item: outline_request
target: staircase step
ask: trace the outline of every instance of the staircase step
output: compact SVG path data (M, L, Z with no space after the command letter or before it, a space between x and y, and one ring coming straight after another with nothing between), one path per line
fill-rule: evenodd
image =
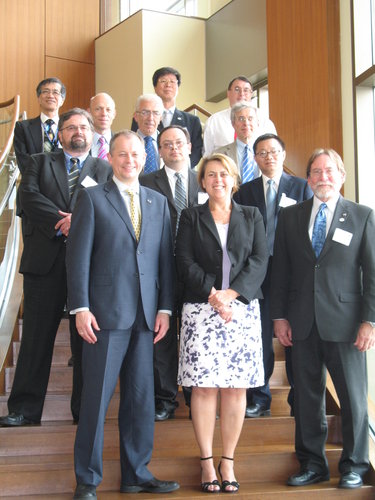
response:
M69 360L71 356L71 351L70 344L60 343L62 341L56 341L54 348L52 363L52 366L67 366ZM18 358L21 342L13 342L13 362L14 366L16 366Z

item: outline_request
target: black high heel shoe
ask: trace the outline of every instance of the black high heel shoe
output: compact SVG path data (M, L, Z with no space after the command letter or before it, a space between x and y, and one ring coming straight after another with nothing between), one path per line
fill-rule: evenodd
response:
M203 492L208 493L220 493L221 489L221 487L219 482L216 478L215 480L201 483L201 488ZM213 458L213 456L209 456L211 457L200 458L201 462L202 461L208 460ZM210 489L209 490L210 486L213 486L217 488L215 489Z
M223 480L223 478L221 472L221 460L218 466L218 471L222 482L221 487L221 491L225 493L234 493L238 492L240 485L237 481L233 481L231 482L227 480ZM232 458L224 456L220 458L232 461L235 460ZM235 489L231 490L227 490L228 486L231 486Z

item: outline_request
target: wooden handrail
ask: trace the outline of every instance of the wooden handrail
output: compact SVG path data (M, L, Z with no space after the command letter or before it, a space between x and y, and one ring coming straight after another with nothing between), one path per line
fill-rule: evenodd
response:
M14 129L16 121L18 120L20 104L20 96L16 94L13 98L7 101L0 103L0 108L6 107L14 103L14 108L13 113L12 120L8 137L6 141L0 156L0 171L3 164L12 146L13 140Z
M192 104L192 105L188 107L183 111L189 112L195 110L196 110L201 113L207 117L210 117L211 115L211 113L200 106L196 104Z

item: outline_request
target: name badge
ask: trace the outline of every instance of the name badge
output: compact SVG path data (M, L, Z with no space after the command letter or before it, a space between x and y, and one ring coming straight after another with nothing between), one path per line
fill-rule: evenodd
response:
M346 246L349 246L352 238L353 234L345 230L339 229L341 228L336 228L333 236L332 240L337 242Z
M296 200L293 199L286 196L285 193L282 193L279 204L280 207L283 208L293 205L297 203Z
M86 188L89 187L96 186L97 184L97 182L93 179L87 175L83 180L82 179L81 185Z

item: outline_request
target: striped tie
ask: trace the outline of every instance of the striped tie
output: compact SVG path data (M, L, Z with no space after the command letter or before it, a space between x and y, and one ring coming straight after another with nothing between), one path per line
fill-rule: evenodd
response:
M71 158L70 161L70 169L68 175L68 180L69 192L70 198L71 198L74 192L79 176L80 172L79 167L79 159L77 158Z
M135 193L132 191L128 189L124 190L128 195L130 199L130 216L133 227L137 241L139 241L141 229L141 214L135 202Z
M249 157L251 156L248 145L246 145L244 149L242 163L242 183L248 182L252 180L254 177L254 162L253 158Z
M151 136L145 136L144 141L145 139L145 150L147 155L145 164L144 169L144 174L147 174L157 170L158 168L157 163L156 152L153 144L153 140Z
M174 198L177 211L177 225L176 229L177 229L181 213L182 210L187 207L186 197L186 193L181 173L177 172L174 174L176 178L175 191L175 198Z
M104 136L100 136L99 140L98 141L100 145L99 146L98 156L97 157L101 159L107 160L108 150L108 145L106 140Z

